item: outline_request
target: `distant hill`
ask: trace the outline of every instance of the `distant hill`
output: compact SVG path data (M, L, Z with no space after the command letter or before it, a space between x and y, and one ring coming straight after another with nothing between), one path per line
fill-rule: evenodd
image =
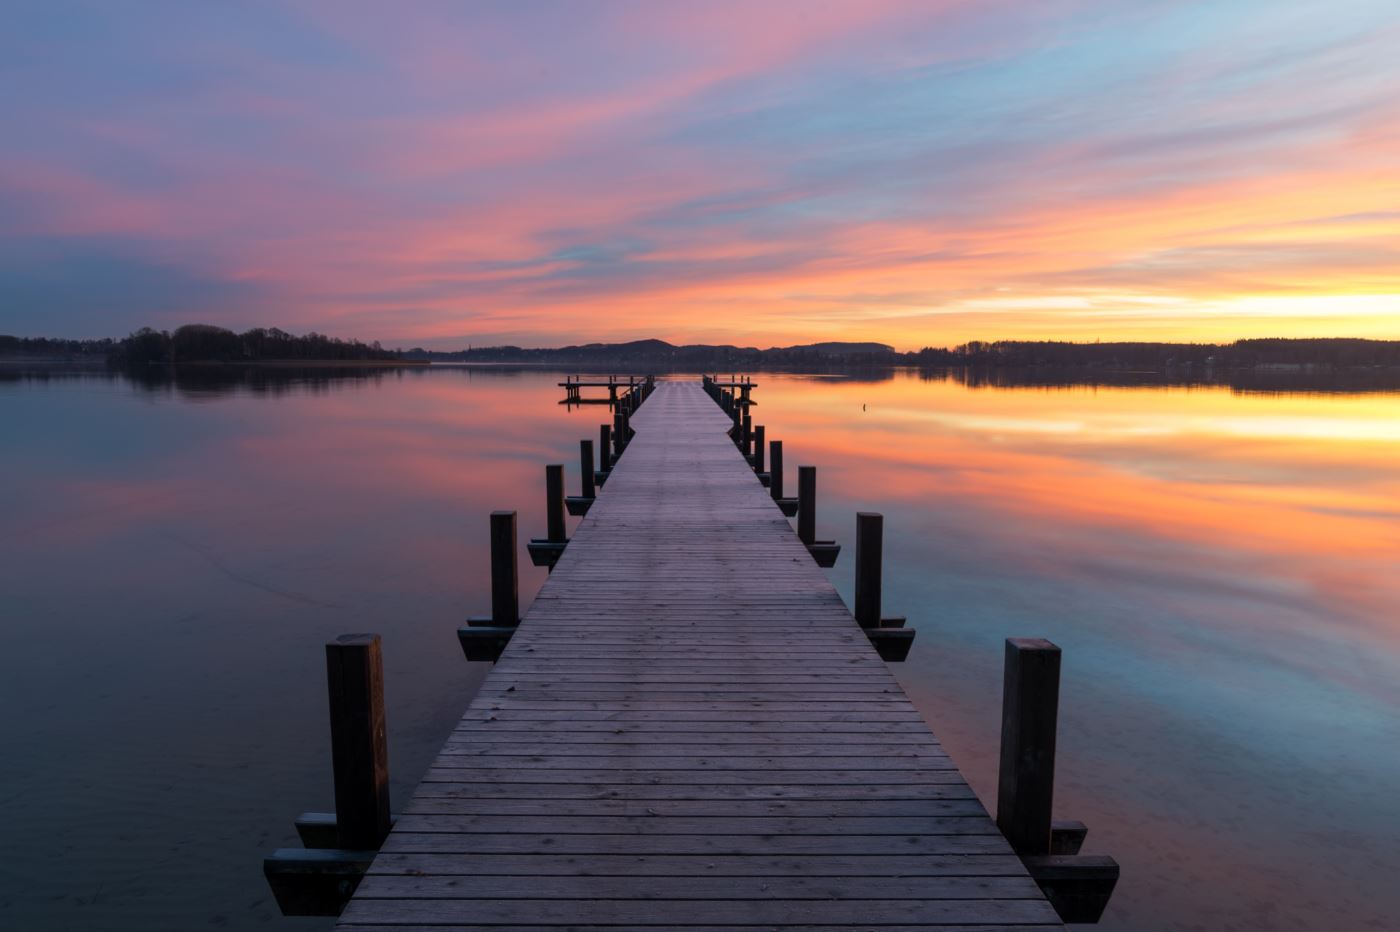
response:
M661 340L650 339L623 343L593 343L545 349L535 349L512 346L484 347L452 352L432 351L416 348L404 352L404 359L426 359L434 361L623 366L635 365L695 369L721 369L738 366L843 365L896 365L904 363L904 357L888 345L870 342L830 342L768 349L706 344L675 345Z

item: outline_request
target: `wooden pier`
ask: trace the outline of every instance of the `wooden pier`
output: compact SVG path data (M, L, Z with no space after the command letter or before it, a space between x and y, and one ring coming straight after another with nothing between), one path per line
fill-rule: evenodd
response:
M347 932L412 928L554 930L770 930L1056 929L1063 921L1041 889L1058 868L1074 885L1076 840L1052 840L1045 799L1042 838L1014 851L910 701L764 485L730 434L736 422L696 383L660 382L630 417L634 435L517 627L509 628L515 605L500 607L505 645L499 660L366 870L363 856L346 873L364 873L337 926ZM1053 770L1053 706L1048 715Z
M556 384L565 389L565 398L559 403L568 406L591 404L606 404L613 407L617 404L620 394L636 390L638 386L654 382L654 377L649 375L640 377L630 374L625 380L615 375L611 375L604 379L586 379L582 377L566 377L566 381ZM607 388L607 397L585 397L582 391L587 388Z
M493 514L493 614L461 630L463 648L471 659L499 659L418 789L391 821L382 756L377 637L361 635L328 645L334 724L341 704L372 710L337 725L371 782L357 800L343 794L337 743L337 807L342 815L306 813L297 823L308 849L284 849L266 860L267 875L288 914L336 913L345 932L470 929L722 932L953 929L1044 929L1098 918L1118 876L1112 859L1076 857L1085 830L1077 823L1050 823L1059 649L1043 641L1008 641L998 822L993 820L881 660L886 645L878 598L879 515L860 515L856 621L756 473L764 466L739 428L737 399L708 381L651 383L623 406L629 441L572 537L553 550L550 577L517 625L515 512ZM351 822L383 839L376 855L351 839ZM343 650L363 657L347 680ZM551 472L550 503L562 493Z

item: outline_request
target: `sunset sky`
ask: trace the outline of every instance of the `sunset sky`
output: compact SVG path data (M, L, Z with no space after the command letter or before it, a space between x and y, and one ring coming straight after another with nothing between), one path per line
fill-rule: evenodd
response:
M1249 336L1400 336L1400 20L1394 0L915 2L232 3L10 1L0 36L0 332L90 338L197 321L325 332L401 346L536 345L643 338L769 346L829 339L878 340L905 349L997 338L1225 340Z

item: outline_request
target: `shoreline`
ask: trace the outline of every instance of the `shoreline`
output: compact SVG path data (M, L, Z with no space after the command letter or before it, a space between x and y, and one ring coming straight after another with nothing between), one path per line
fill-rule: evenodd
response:
M431 365L431 361L421 360L331 360L265 359L232 361L214 360L198 360L184 361L172 364L149 364L156 368L377 368L398 368L402 367L421 368ZM112 365L105 359L59 358L44 357L0 357L0 365L11 366L36 366L61 368L112 369L123 372L127 367L120 365Z

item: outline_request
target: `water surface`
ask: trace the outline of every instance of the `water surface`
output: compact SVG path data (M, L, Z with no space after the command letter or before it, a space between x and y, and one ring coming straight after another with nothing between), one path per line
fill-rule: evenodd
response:
M755 418L786 445L790 485L799 463L819 466L819 532L848 547L831 577L849 597L855 510L886 514L886 610L909 615L920 636L899 677L986 801L994 795L1002 640L1008 636L1047 636L1064 648L1057 815L1090 824L1087 852L1114 854L1125 872L1103 929L1384 929L1400 908L1394 830L1400 819L1400 395L1379 391L1252 391L1219 386L1104 386L930 377L904 372L871 377L760 375ZM560 407L557 373L449 368L408 372L276 374L136 382L99 373L1 380L0 600L7 651L0 687L0 792L8 822L0 861L0 927L57 929L326 928L325 920L282 920L260 876L262 854L295 841L291 818L331 804L321 643L340 632L383 633L395 798L405 799L487 669L462 660L453 631L463 616L488 608L486 513L517 508L522 536L543 533L543 463L564 461L577 488L577 439L594 436L606 409ZM544 577L525 562L521 590L527 602Z

